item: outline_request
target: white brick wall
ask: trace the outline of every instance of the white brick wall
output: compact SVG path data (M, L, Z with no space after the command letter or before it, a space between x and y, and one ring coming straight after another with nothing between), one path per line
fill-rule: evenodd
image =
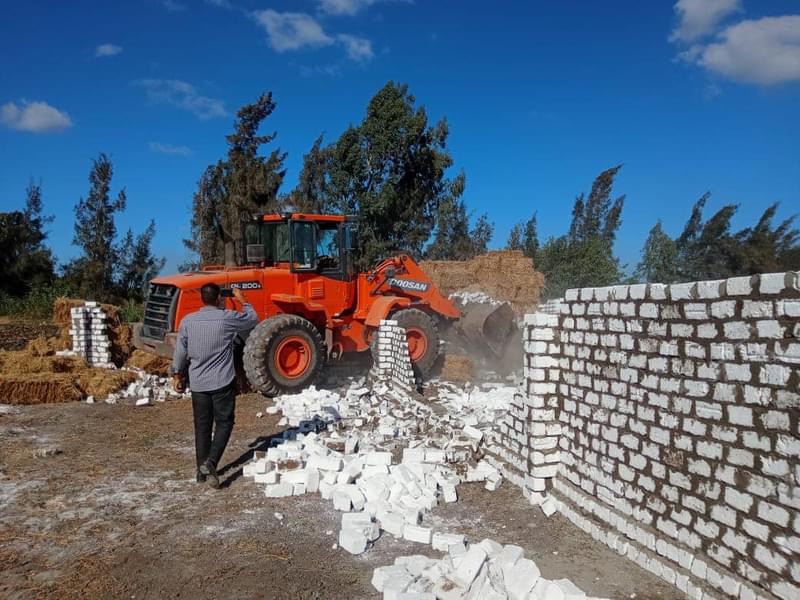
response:
M790 272L666 286L658 284L570 290L556 309L559 315L529 315L526 319L526 377L519 403L537 407L514 416L514 429L526 435L502 438L503 450L517 459L515 465L530 490L549 489L564 514L589 533L696 598L800 598L800 342L800 273ZM556 451L537 448L548 437L542 425L557 421L562 427ZM541 481L542 468L559 464L553 485Z

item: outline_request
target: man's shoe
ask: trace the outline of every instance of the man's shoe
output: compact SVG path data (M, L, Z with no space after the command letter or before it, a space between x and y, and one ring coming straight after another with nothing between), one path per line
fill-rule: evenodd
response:
M207 476L198 469L196 476L196 479L197 483L202 483L206 482Z
M199 472L204 478L207 483L214 489L219 489L220 485L218 476L214 467L208 464L205 464L200 466Z

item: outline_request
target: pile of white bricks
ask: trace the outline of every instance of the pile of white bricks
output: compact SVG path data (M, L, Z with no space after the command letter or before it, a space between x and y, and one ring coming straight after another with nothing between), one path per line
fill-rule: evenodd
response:
M60 355L66 355L79 356L85 359L89 366L101 368L116 368L111 359L111 344L107 332L106 314L96 301L88 301L81 307L72 307L71 312L71 325L69 332L72 342L72 350L59 352Z
M455 398L445 391L442 406L460 408L442 413L408 396L375 393L354 383L344 394L311 388L298 395L278 397L268 413L283 411L286 425L291 426L277 445L258 455L244 467L244 475L263 485L266 497L280 497L318 492L343 513L339 542L341 547L354 554L362 553L385 531L393 536L446 550L449 543L463 540L463 536L445 531L436 531L424 524L424 516L440 503L458 501L457 487L461 481L482 482L488 490L497 490L502 480L499 471L486 461L474 459L485 450L496 413L507 409L500 398L508 396L505 392L493 390L473 395L466 393L466 401L473 397L475 409L463 408L464 395ZM393 464L392 455L401 453L403 458L399 464Z
M373 356L374 362L372 376L375 381L388 385L390 389L395 390L399 393L406 394L412 393L416 388L416 379L409 355L407 338L405 329L399 326L396 320L382 320L377 333L377 356Z
M516 470L515 482L525 475L530 494L537 489L541 465L558 464L558 474L548 491L560 511L582 529L694 598L800 599L800 281L800 274L792 272L672 285L653 284L569 290L559 306L560 315L536 314L526 320L525 391L502 438L507 469ZM555 435L560 423L558 450L551 449L550 434Z
M393 565L375 568L371 584L387 599L412 600L508 600L587 600L587 595L568 579L551 581L543 578L535 562L524 557L524 549L514 545L502 545L490 539L485 539L479 543L467 545L461 540L448 544L441 560L419 555L397 557Z

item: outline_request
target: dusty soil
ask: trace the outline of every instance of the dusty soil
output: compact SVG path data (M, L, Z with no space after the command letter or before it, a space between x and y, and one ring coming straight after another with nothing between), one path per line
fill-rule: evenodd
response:
M1 598L290 598L379 598L370 585L373 567L391 563L397 556L424 552L436 556L429 548L384 535L368 553L355 557L333 547L341 516L316 494L278 500L265 498L256 484L241 477L240 468L255 448L264 447L279 430L276 417L255 418L269 403L258 395L239 396L236 428L224 460L225 488L217 492L194 482L191 402L177 401L149 407L77 403L0 408L0 586ZM463 533L475 541L488 536L502 543L520 544L548 578L569 577L590 594L616 598L672 599L681 597L679 592L607 549L557 515L548 519L526 503L519 490L506 482L494 493L475 484L461 485L459 502L436 508L427 522Z

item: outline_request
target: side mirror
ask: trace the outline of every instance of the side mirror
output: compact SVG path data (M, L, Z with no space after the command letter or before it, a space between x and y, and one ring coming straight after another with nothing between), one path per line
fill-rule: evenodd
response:
M249 263L254 263L263 262L265 259L265 250L263 244L247 244L246 249L246 261Z

